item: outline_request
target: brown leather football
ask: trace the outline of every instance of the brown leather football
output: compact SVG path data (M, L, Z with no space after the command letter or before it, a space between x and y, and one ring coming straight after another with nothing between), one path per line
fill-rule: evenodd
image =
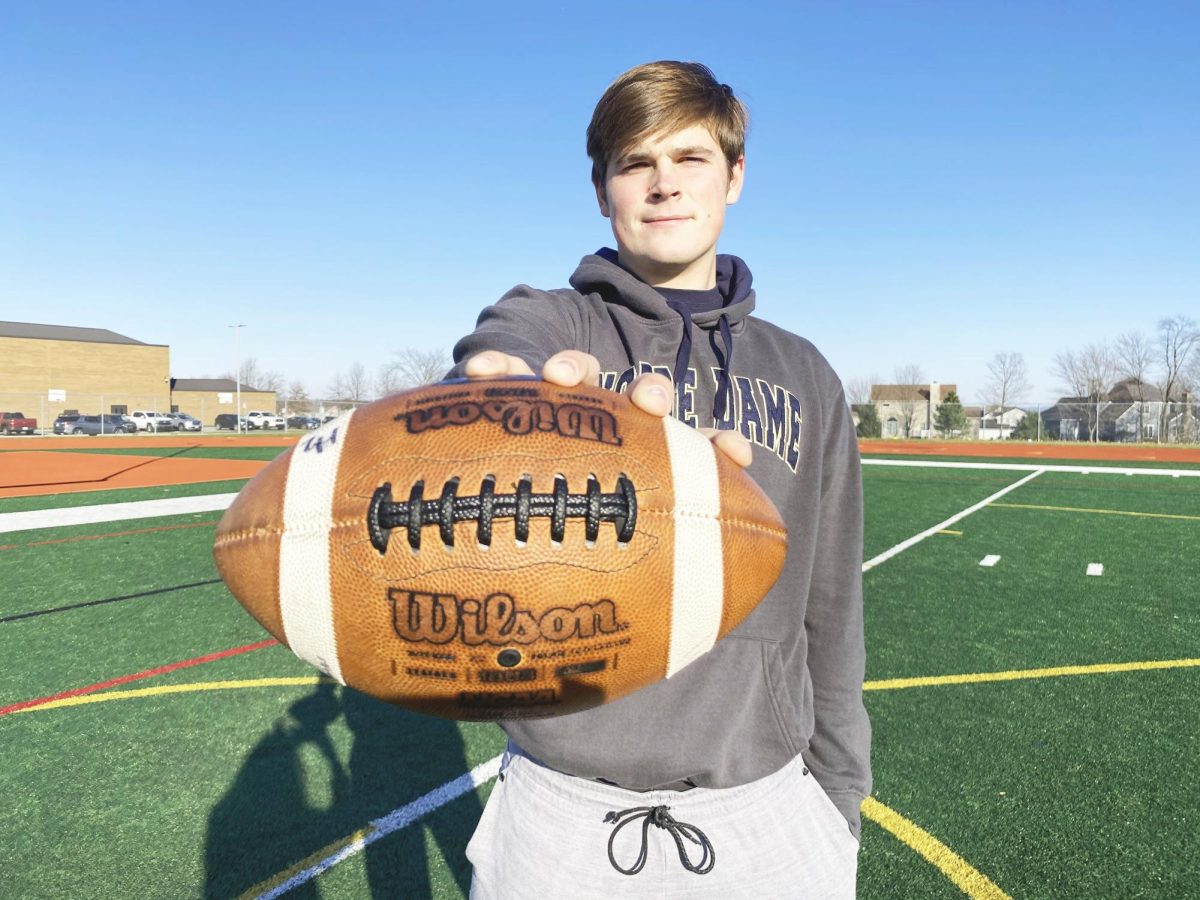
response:
M246 485L218 525L214 554L220 573L233 594L268 631L321 671L372 696L422 712L468 720L554 716L609 702L680 670L737 625L772 587L785 561L786 529L775 507L750 477L689 426L637 410L626 396L591 387L562 388L534 379L438 383L391 396L332 420L280 456Z

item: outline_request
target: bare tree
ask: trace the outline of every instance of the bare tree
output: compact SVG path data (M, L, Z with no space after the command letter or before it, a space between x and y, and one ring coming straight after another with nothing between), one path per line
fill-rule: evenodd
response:
M289 409L295 413L306 414L311 412L311 402L306 389L301 381L297 379L290 382L284 394Z
M453 363L446 351L440 348L429 350L412 347L408 347L395 352L395 359L382 368L387 371L390 382L395 384L394 390L411 388L440 381L452 367Z
M1067 350L1054 357L1054 371L1071 396L1078 399L1078 406L1086 417L1089 441L1099 441L1099 423L1108 387L1116 377L1117 367L1113 350L1105 341L1097 344L1089 344L1080 351Z
M1147 379L1155 356L1152 342L1142 332L1125 332L1118 337L1114 346L1115 361L1118 376L1129 384L1131 391L1137 402L1137 432L1139 441L1143 438L1145 433L1144 426Z
M240 380L242 385L254 390L278 392L284 387L284 378L279 372L261 369L255 357L249 357L241 361L240 374ZM232 372L228 371L220 377L235 380Z
M337 372L330 388L331 399L341 401L360 402L370 399L370 380L362 363L355 361L346 373Z
M916 418L925 406L916 392L918 386L928 384L924 373L920 366L914 363L909 363L896 369L894 373L895 382L899 386L913 387L912 391L900 395L897 404L904 425L905 437L910 437Z
M984 401L993 407L995 413L1000 414L1011 404L1018 403L1031 390L1026 365L1022 354L1018 352L1000 352L994 356L987 366L990 376L984 387Z
M1164 400L1160 434L1169 436L1169 424L1171 420L1171 401L1175 399L1187 374L1191 369L1196 355L1200 355L1200 329L1195 321L1187 316L1181 314L1159 320L1157 344L1163 379L1161 386Z
M869 404L871 400L871 389L874 384L878 383L879 379L877 375L873 373L867 377L856 377L848 379L843 385L847 402L852 406Z

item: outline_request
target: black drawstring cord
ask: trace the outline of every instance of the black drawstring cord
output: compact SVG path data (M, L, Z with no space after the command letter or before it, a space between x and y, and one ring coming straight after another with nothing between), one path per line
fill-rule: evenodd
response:
M722 315L718 321L720 338L725 350L723 355L717 344L718 331L710 331L710 342L719 365L718 380L714 402L714 416L717 428L732 428L737 415L733 409L734 391L731 373L733 344L732 333L726 316Z
M681 862L685 869L700 875L707 874L715 865L715 852L707 836L699 829L689 824L676 821L670 814L668 805L627 809L620 812L609 811L603 821L615 824L608 843L608 854L610 862L614 868L626 875L634 875L641 871L645 864L648 852L648 831L651 824L669 831L675 841ZM643 817L641 846L638 858L632 867L627 869L618 864L613 854L613 845L618 832L625 826L639 817ZM681 838L685 838L701 847L702 855L698 863L692 863Z

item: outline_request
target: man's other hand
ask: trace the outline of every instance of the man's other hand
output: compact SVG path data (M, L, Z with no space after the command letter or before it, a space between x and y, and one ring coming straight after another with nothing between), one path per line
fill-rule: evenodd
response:
M580 384L597 385L601 367L594 356L578 350L566 350L555 354L546 361L542 371L542 379L563 387L573 387ZM674 400L674 387L668 379L657 373L645 373L635 378L627 393L633 404L645 412L661 417L670 415ZM526 362L518 357L495 351L485 351L470 357L464 369L467 378L478 379L496 378L514 375L534 375L533 370ZM751 445L741 434L735 431L700 428L700 432L708 436L715 446L739 466L745 467L750 464L752 456Z

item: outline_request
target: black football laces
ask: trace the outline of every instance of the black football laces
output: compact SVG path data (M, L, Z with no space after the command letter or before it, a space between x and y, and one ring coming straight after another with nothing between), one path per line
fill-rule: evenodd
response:
M514 519L514 537L520 544L528 541L531 519L549 518L551 540L559 544L564 540L567 519L584 519L586 542L595 543L603 522L614 522L618 543L627 544L634 536L637 513L636 491L631 481L623 474L618 478L615 492L605 494L595 476L589 476L585 493L570 494L566 477L556 476L552 493L533 493L531 477L526 476L516 483L514 493L495 493L495 477L485 476L477 495L459 495L459 478L446 481L438 498L424 499L424 481L417 481L412 487L407 501L393 501L392 484L386 483L376 489L368 506L367 525L372 545L382 554L386 554L392 529L406 528L409 547L420 550L422 528L438 525L443 546L454 547L454 524L465 521L476 521L478 542L484 549L491 546L495 518Z

